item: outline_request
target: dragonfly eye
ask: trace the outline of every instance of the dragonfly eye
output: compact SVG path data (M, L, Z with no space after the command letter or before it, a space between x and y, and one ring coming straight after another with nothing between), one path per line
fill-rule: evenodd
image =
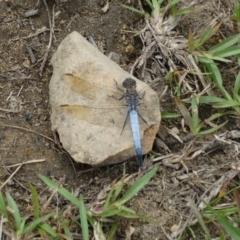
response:
M136 81L134 79L130 78L127 78L123 81L122 86L127 89L133 88L136 88Z

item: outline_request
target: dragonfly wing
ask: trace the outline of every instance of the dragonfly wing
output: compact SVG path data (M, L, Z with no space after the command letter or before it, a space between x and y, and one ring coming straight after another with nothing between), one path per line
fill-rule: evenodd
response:
M78 76L71 74L65 74L62 76L63 82L64 80L69 88L74 92L78 93L85 98L90 100L89 104L79 102L75 103L70 102L65 105L62 105L61 108L63 111L68 113L75 117L96 125L108 125L115 124L118 128L122 128L128 111L126 105L124 97L121 101L117 100L124 94L116 87L115 81L112 81L113 87L104 85L104 84L94 81L86 80ZM149 125L155 123L158 118L160 123L159 116L155 116L158 111L156 111L156 106L159 107L159 102L158 98L152 99L153 95L151 90L149 95L149 92L150 87L146 86L138 90L139 94L145 92L143 99L140 100L139 112ZM149 126L141 119L139 119L140 129L143 130ZM129 123L125 126L128 128Z
M108 126L109 127L112 125L121 129L123 127L124 121L127 115L127 111L128 111L126 107L118 107L114 109L110 108L98 108L86 106L74 105L62 105L61 107L60 105L61 111L62 111L73 116L74 118L82 120L90 123L96 125Z
M62 77L63 81L66 82L67 85L70 86L71 90L80 94L85 97L93 100L97 98L97 96L103 93L103 92L107 95L119 96L119 91L109 86L104 85L97 82L88 81L80 77L76 76L72 74L64 74Z

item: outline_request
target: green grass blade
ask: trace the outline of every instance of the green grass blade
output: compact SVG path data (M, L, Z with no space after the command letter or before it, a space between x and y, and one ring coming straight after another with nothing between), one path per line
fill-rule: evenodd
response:
M93 227L96 221L92 216L93 215L90 216L91 213L88 213L87 215L87 219L88 221L91 225Z
M119 209L121 209L123 213L124 212L125 212L129 214L135 214L135 211L132 209L120 204L121 205L118 204L116 205L119 205Z
M230 216L237 213L238 212L237 207L228 207L225 209L217 209L218 214L219 214L224 217ZM210 215L212 215L214 220L214 217L212 213L212 210L211 209L207 207L204 211L204 215L205 213L207 218ZM227 193L225 196L228 195Z
M25 228L23 231L23 234L25 234L32 231L38 227L43 224L50 218L53 216L54 216L55 213L50 213L45 215L41 217L40 217L37 219L33 221L27 226Z
M171 0L169 1L171 5L171 6L175 5L181 1L182 0Z
M240 106L240 102L232 100L226 100L218 103L214 103L212 106L215 108L224 108L235 107Z
M222 84L222 79L221 74L217 66L213 61L212 64L205 64L205 65L210 73L214 83L216 84L218 88L227 100L232 100L231 96L228 93L225 89Z
M240 65L240 54L238 54L237 57L238 65Z
M204 125L204 122L202 122L198 124L195 129L193 133L196 135L198 135L199 132Z
M34 210L34 217L35 219L39 217L39 202L37 192L33 185L30 184L30 188L32 196L32 202Z
M234 111L225 111L227 112L217 113L213 114L213 115L204 121L208 122L209 120L209 122L219 118L220 117L227 115L233 115Z
M215 45L207 51L210 53L213 53L220 52L227 49L228 48L233 45L237 43L238 43L238 42L240 38L240 34L236 34L238 35L231 36L226 39L223 41Z
M108 210L104 211L100 214L97 216L102 217L106 217L104 218L108 217L115 216L119 214L122 210L120 209L114 209L112 210Z
M112 226L109 232L108 233L107 240L111 240L114 239L115 235L116 232L119 226L120 221L117 217L117 221L116 219L115 222Z
M196 240L196 236L194 231L190 226L188 227L187 228L191 234L194 240L195 238ZM179 240L186 240L184 238L180 238Z
M199 223L204 231L206 235L208 240L211 240L210 234L208 229L205 224L203 219L197 207L191 199L190 198L190 203L191 207L193 210L197 218Z
M19 233L21 237L24 230L25 224L27 219L28 218L24 217L21 222L20 226L18 230L18 235Z
M198 61L202 63L207 63L211 64L213 59L214 60L215 60L227 63L232 62L233 61L217 56L210 55L208 54L203 54L205 55L198 56Z
M160 6L160 2L159 4L158 0L152 0L152 8L153 6L152 10L154 11L155 10L159 12Z
M150 0L146 0L147 3L151 9L152 11L154 8L152 2ZM160 6L160 5L159 4L159 6Z
M15 225L17 229L17 231L20 227L21 223L21 219L18 207L17 207L16 203L9 193L7 192L6 194L7 202L10 207L13 211L13 213L12 213L15 220Z
M0 192L0 213L4 215L4 217L8 219L8 210L7 212L5 201L1 191Z
M225 122L217 126L210 129L204 131L198 132L198 136L202 136L205 135L210 134L218 130L224 126L228 121L225 121Z
M112 201L112 202L116 201L116 200L121 192L123 188L124 184L125 174L125 167L124 165L123 173L123 177L122 177L120 185L117 187L113 194Z
M203 104L204 103L214 103L221 102L225 101L225 99L213 96L200 96L199 99L199 103Z
M161 117L162 119L175 118L183 116L182 115L178 113L163 112L161 112Z
M68 200L76 206L80 207L79 206L79 200L72 194L66 189L62 187L59 188L59 185L53 181L42 175L38 175L41 180L51 188L54 190L57 190L58 188L58 192L62 195Z
M64 219L62 221L62 227L64 231L65 235L66 237L67 235L67 239L73 239L73 237L70 230L68 225Z
M188 8L186 9L178 10L175 15L175 16L186 15L186 14L194 12L194 8Z
M234 225L230 223L226 220L226 218L222 216L216 211L212 208L213 207L207 206L211 209L212 213L213 214L214 214L216 219L222 226L227 232L232 239L239 239L240 233L240 229L236 227L232 226Z
M235 81L234 90L237 94L240 94L240 70Z
M240 96L237 92L233 90L233 93L234 99L240 103Z
M156 173L159 167L157 164L152 170L147 173L142 177L135 182L128 190L123 196L120 201L120 205L123 205L125 203L137 194L150 180Z
M45 223L44 223L40 225L40 229L41 229L46 233L50 234L51 236L56 237L57 235L56 231L49 225Z
M89 233L88 224L87 217L87 213L84 203L83 197L81 194L80 199L80 206L79 208L80 212L80 216L82 229L83 239L85 240L89 240Z
M113 195L113 193L115 189L112 187L108 195L103 207L103 212L106 211L106 210L111 203L113 201L110 202L111 199Z
M220 61L226 63L228 63L233 62L231 60L223 58L224 57L216 56L211 56L212 61L213 60Z
M234 56L240 54L240 46L234 46L232 47L231 47L227 49L217 52L214 54L220 57L227 57Z
M193 34L191 30L189 30L188 37L188 47L190 52L192 52L194 50L195 46L195 38L194 40Z
M239 28L240 26L240 9L239 2L240 1L236 0L234 2L234 7L235 19L238 26Z
M143 12L137 9L124 4L120 4L121 6L129 10L137 13L141 15L145 16L145 12Z
M197 48L201 46L210 38L217 32L221 25L221 23L219 23L219 24L212 28L207 29L199 39L196 44L196 47L194 48Z
M202 56L198 56L197 58L199 62L204 63L212 64L212 62L213 62L211 58L208 58L204 55L200 55Z

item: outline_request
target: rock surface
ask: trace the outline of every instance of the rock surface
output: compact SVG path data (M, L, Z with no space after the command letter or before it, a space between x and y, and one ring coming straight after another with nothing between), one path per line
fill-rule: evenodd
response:
M116 163L124 161L136 155L129 120L122 132L124 122L127 115L127 111L125 99L121 100L115 99L120 97L124 94L116 87L116 83L121 88L121 84L126 78L131 77L137 81L137 91L146 91L140 107L139 112L146 121L148 125L139 118L139 122L141 131L142 146L144 155L151 150L154 139L159 127L160 121L160 117L159 102L157 94L148 86L120 68L117 64L101 53L77 32L71 32L61 43L52 58L51 63L53 67L53 74L49 85L50 93L50 101L52 109L51 119L52 127L52 131L57 131L58 135L63 147L72 157L75 161L92 165L104 165Z

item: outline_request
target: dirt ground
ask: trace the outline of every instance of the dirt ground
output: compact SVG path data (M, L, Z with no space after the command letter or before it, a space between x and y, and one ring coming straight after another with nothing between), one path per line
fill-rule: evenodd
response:
M58 181L64 181L64 185L69 191L79 187L86 203L90 202L95 199L100 190L122 175L123 168L122 164L93 169L89 166L74 163L68 155L57 148L52 140L53 136L51 132L49 96L48 87L52 72L52 68L49 64L52 55L65 36L72 31L77 31L86 37L92 36L100 50L106 54L113 52L119 54L121 67L128 71L141 50L141 41L130 31L141 28L143 21L141 17L121 7L119 3L127 3L128 1L110 0L109 10L105 13L101 13L101 7L98 1L74 0L65 1L57 0L47 0L51 16L54 5L55 19L55 29L49 54L41 77L39 71L49 40L49 31L45 30L40 34L32 35L44 27L49 28L48 15L44 3L40 0L39 13L33 17L25 18L24 13L35 8L38 0L4 0L0 0L0 119L0 123L8 126L0 127L0 158L1 162L0 175L1 185L15 169L7 166L27 161L44 159L44 162L37 162L24 165L3 189L12 195L19 205L21 210L25 209L30 200L29 183L33 184L40 193L45 187L36 174L42 174ZM193 191L187 181L176 181L175 175L180 171L184 172L183 168L177 169L161 166L154 178L128 205L137 211L150 218L154 218L159 224L148 224L136 221L123 222L116 239L124 239L124 227L130 223L136 229L132 239L167 239L161 228L170 233L172 227L180 222L179 211L183 214L187 203L186 196L192 196ZM232 148L224 148L186 163L190 173L198 172L199 176L191 179L201 185L198 177L205 178L206 169L211 169L213 175L208 181L209 185L213 183L223 174L231 162ZM179 31L186 36L189 30L202 26L220 12L227 15L230 10L227 1L196 1L199 10L197 14L190 14L179 26ZM180 123L175 120L163 120L162 125L170 128L174 126L181 127ZM127 173L136 172L138 168L134 160L127 163ZM239 128L235 119L230 119L226 130ZM221 28L225 35L227 31L231 34L232 29L227 29L227 23ZM181 149L181 145L167 145L172 150ZM36 58L35 62L30 58L29 47ZM203 109L203 116L213 109ZM137 1L132 1L133 5L137 6ZM123 34L123 29L130 30ZM235 76L229 72L230 78ZM32 131L26 131L26 128ZM220 6L216 2L220 2ZM218 41L218 37L214 41Z

